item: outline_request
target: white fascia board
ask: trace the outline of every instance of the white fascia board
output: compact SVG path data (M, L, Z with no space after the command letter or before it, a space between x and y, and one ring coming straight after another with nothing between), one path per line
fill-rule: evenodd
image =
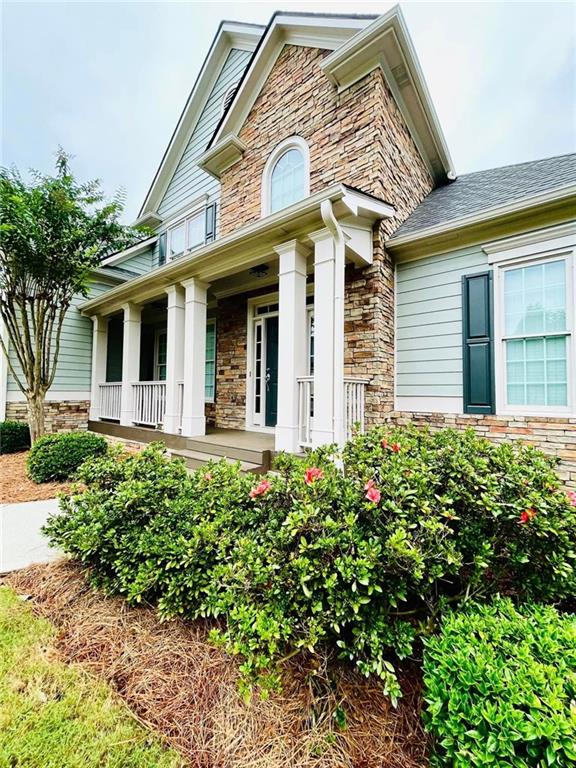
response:
M114 265L120 263L128 258L138 255L144 252L156 243L158 236L152 236L122 251L108 257L101 262L100 266L104 267Z
M391 249L423 240L427 238L458 230L504 216L521 212L536 206L558 201L559 202L576 195L576 185L568 185L563 187L523 198L504 205L494 207L463 217L398 237L394 236L387 241L386 247Z
M360 211L364 217L374 220L394 215L394 208L368 195L351 190L342 184L335 184L282 210L246 225L208 244L196 249L188 255L166 264L83 303L79 308L84 314L91 315L103 310L114 311L117 304L131 300L143 301L146 296L162 293L165 287L193 275L208 282L250 266L250 261L258 262L265 253L270 253L272 243L278 244L290 238L288 232L301 226L302 220L315 218L317 226L324 227L320 213L321 203L330 199L338 216L354 215L354 210ZM386 216L382 216L382 204L385 208Z
M453 162L442 130L400 7L395 6L368 26L323 60L320 68L341 92L377 67L381 67L390 88L415 142L432 175L439 181L455 177Z
M150 212L154 212L161 200L200 117L207 100L218 77L230 50L235 47L240 47L244 50L254 51L263 33L264 27L224 22L220 27L203 64L163 157L139 214L139 218Z
M218 144L221 138L229 134L235 135L239 132L284 46L289 44L333 50L339 47L349 38L370 23L369 19L347 17L343 18L329 18L276 14L273 19L247 71L244 76L223 120L214 135L209 145L209 149Z

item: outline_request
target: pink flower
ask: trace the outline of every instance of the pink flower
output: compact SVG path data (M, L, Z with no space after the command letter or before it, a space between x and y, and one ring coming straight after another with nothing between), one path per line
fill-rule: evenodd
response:
M213 478L212 474L210 472L206 472L204 475L204 480L208 482L212 480Z
M534 508L529 508L522 512L519 519L519 524L526 524L536 517L537 513Z
M365 498L369 501L375 504L379 504L381 497L381 493L379 489L375 487L374 480L370 479L364 486L365 494Z
M256 486L249 492L249 497L253 499L259 496L266 494L270 490L271 486L270 482L268 480L264 479Z
M388 448L388 442L385 438L381 440L381 446L384 450Z
M400 451L400 444L398 443L393 443L391 446L391 450L395 453L401 452Z
M304 480L307 485L312 485L315 481L320 479L324 477L324 472L320 469L316 467L310 467L306 469L305 474Z
M576 491L570 490L568 490L566 495L567 495L568 500L571 505L576 507Z

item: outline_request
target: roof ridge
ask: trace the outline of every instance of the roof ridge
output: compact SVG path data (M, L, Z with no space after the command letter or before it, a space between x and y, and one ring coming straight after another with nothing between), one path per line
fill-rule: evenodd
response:
M536 160L523 161L506 165L482 169L463 174L459 174L455 180L461 179L465 177L468 177L493 171L522 166L533 165L543 162L567 157L572 157L576 158L576 152L567 152L569 153L564 153L536 159Z

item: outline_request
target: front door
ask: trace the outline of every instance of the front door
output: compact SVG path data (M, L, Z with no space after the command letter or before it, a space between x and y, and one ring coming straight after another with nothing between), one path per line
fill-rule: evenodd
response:
M270 427L275 427L277 422L278 369L278 316L266 317L265 324L266 356L265 389L266 393L265 402L265 426Z

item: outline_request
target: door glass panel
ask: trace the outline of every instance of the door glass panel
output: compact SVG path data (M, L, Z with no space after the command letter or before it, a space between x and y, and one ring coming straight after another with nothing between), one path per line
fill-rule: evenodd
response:
M156 360L156 381L165 381L166 379L167 346L167 332L162 332L157 335Z

